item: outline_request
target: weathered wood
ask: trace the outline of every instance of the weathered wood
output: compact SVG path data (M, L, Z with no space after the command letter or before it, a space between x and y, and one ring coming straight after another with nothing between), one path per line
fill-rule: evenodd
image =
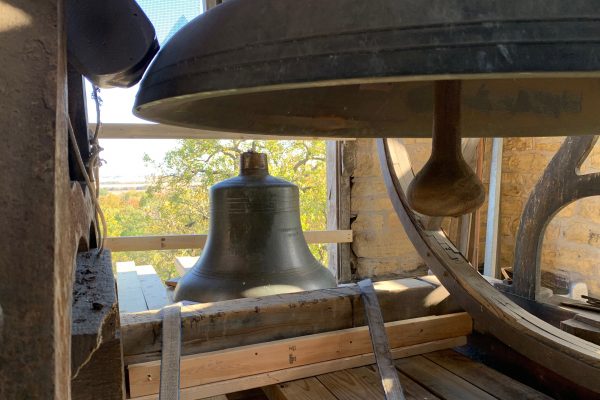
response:
M88 250L90 229L93 215L88 189L69 180L67 118L67 78L66 43L62 0L35 1L13 0L0 3L0 91L4 100L0 112L0 134L2 141L0 148L0 267L0 302L3 312L3 330L0 348L0 399L22 398L69 399L71 383L71 306L76 252Z
M134 262L117 262L117 286L118 292L120 313L127 313L143 311L149 310L143 293L142 286L136 271L136 267Z
M446 399L477 400L493 400L496 398L458 376L434 363L423 356L416 356L395 361L395 366L402 372L421 385L425 387L439 397Z
M377 141L382 170L390 198L408 236L421 256L456 300L470 313L479 325L522 354L534 361L548 366L550 370L589 390L600 392L600 380L594 378L600 372L600 347L561 331L530 314L501 294L473 269L460 253L447 239L442 232L424 230L420 222L407 205L402 185L393 171L394 165L390 158L388 147L403 147L399 140L389 141L382 139Z
M502 400L526 399L547 400L551 400L551 397L537 391L481 363L473 361L466 357L452 350L443 350L422 355L426 358L440 366L474 385L496 398Z
M137 274L146 304L148 310L159 309L171 303L167 296L166 288L152 266L148 265L141 266L137 266L135 270Z
M181 359L181 387L185 388L262 373L280 370L294 366L308 365L336 359L355 356L372 352L372 346L367 327L355 328L264 343L202 354L186 356ZM471 319L464 313L426 317L386 323L386 329L391 347L397 348L444 339L463 336L471 332ZM138 397L158 392L160 383L160 361L128 365L129 389L132 397Z
M595 344L600 345L600 328L581 321L577 319L569 319L561 322L560 326L562 330L569 333L579 337Z
M233 300L211 304L200 304L184 306L182 310L183 347L182 354L193 354L280 339L355 327L364 324L364 313L359 290L355 283L344 287L264 297ZM391 321L459 311L451 299L445 296L430 296L436 287L426 282L413 279L377 282L375 286L385 321ZM157 310L121 316L123 346L126 364L158 359L161 345L161 319ZM411 307L399 307L398 304L411 304Z
M361 298L364 304L365 312L374 353L381 378L381 383L387 400L404 400L403 390L396 371L394 367L383 319L377 298L370 278L357 283L361 291Z
M263 388L264 393L266 394L269 400L339 400L316 378L309 378L301 380L276 385L274 385Z
M542 244L546 228L552 219L559 211L570 203L579 199L600 194L600 173L580 175L579 168L585 160L598 140L598 136L574 136L566 138L563 144L550 162L534 188L524 208L516 238L515 255L515 262L513 270L513 284L515 293L520 296L535 299L536 294L540 287L540 265Z
M163 333L162 349L160 373L160 400L179 400L180 378L181 331L181 303L176 303L163 308L161 311L163 318L163 325L162 329Z
M221 381L209 384L181 390L181 400L194 400L205 397L241 391L254 388L267 386L341 370L363 366L372 364L375 360L372 353L362 355L291 368L225 381ZM433 351L461 346L466 343L466 337L457 337L459 338L448 339L396 349L392 349L392 355L396 358L408 357ZM137 398L141 400L156 400L159 395L150 395Z
M190 234L187 235L138 236L126 237L109 237L105 239L105 247L109 249L113 252L136 251L164 250L185 249L202 249L206 243L208 235L198 235ZM352 230L338 230L336 231L306 231L304 234L307 243L348 243L352 242Z
M72 362L72 399L91 400L118 400L124 398L124 376L120 337L119 314L114 277L112 271L110 252L104 251L101 255L95 250L77 255L77 266L73 291L71 356Z

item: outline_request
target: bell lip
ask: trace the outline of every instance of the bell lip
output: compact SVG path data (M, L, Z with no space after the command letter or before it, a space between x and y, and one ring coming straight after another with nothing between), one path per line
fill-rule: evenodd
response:
M361 77L342 79L327 79L316 81L282 83L269 85L261 85L190 93L154 99L144 99L148 90L141 86L136 96L132 113L137 117L159 123L191 128L198 128L193 124L188 124L155 117L151 120L144 114L149 110L158 105L183 101L193 101L230 96L311 88L316 87L335 87L342 86L413 82L429 82L453 80L489 81L510 79L515 80L568 79L600 78L600 70L595 71L585 71L575 72L571 71L557 72L516 72L494 73L481 73L414 75L400 75L381 77ZM219 131L219 127L211 127L205 127Z

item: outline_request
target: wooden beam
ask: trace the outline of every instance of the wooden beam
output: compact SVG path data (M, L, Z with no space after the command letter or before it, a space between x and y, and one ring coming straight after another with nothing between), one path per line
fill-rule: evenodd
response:
M545 395L528 386L517 381L479 362L476 362L457 352L452 350L444 350L426 354L423 356L431 361L485 391L491 394L496 398L500 400L529 399L527 400L551 400L551 397Z
M389 146L403 146L401 142L379 139L378 145L383 175L393 205L409 238L425 262L436 274L447 289L452 293L452 297L462 305L479 324L502 341L534 362L544 365L552 372L587 390L600 393L600 381L594 378L600 370L600 347L566 333L531 315L495 289L476 271L470 265L442 232L426 230L406 202L405 189L394 172L394 163L390 158Z
M195 400L201 398L246 390L319 375L336 371L369 365L375 362L374 357L371 353L296 367L224 381L188 388L181 390L181 400ZM447 339L391 350L393 357L397 359L465 345L467 337L456 337L458 338ZM158 400L158 395L154 394L140 397L137 400Z
M317 136L311 137L276 136L278 135L260 135L235 132L227 132L203 130L158 124L142 123L103 123L100 135L100 139L227 139L246 140L250 139L259 140L310 140L325 139ZM353 140L348 138L326 138L329 140ZM90 129L94 129L94 124L89 124Z
M136 251L166 250L181 249L200 249L204 247L207 241L208 235L172 235L150 236L112 237L105 238L105 248L109 249L113 252ZM350 243L353 239L351 230L336 230L332 231L304 231L305 238L308 243Z
M148 310L160 309L171 303L167 296L166 288L157 274L154 268L150 265L145 265L141 266L137 266L135 269L143 294Z
M395 361L396 365L399 370L424 387L431 391L435 395L443 399L480 400L495 400L496 398L467 381L447 370L441 367L423 356L417 356Z
M126 313L144 311L148 310L141 283L136 272L136 267L134 262L117 262L117 283L119 306L120 313Z
M502 157L503 149L503 138L494 138L492 146L492 155L490 171L490 179L488 201L485 254L484 265L484 275L494 278L499 278L499 273L497 266L499 238L499 227L500 211L501 189Z
M567 137L562 145L550 162L534 188L524 208L521 218L515 248L515 260L513 270L513 290L519 296L535 300L537 292L541 286L541 256L544 234L550 221L564 206L581 198L600 195L600 173L580 174L579 169L590 153L598 140L598 135Z
M237 299L215 303L189 305L182 307L183 355L194 354L288 338L361 326L365 324L363 305L360 299L360 291L355 283L342 287L256 298ZM374 283L385 322L460 311L448 296L447 292L441 292L433 284L415 279L402 279ZM123 349L126 365L160 359L161 339L161 317L157 310L121 315ZM411 304L411 307L399 307L398 304Z
M372 347L368 327L361 327L276 341L183 357L181 361L181 387L186 388L226 380L284 369L293 366L302 366L337 359L371 353ZM386 330L392 349L439 340L463 336L471 333L472 325L470 317L464 312L441 316L432 316L387 323ZM129 388L132 398L157 393L160 386L160 361L128 365Z

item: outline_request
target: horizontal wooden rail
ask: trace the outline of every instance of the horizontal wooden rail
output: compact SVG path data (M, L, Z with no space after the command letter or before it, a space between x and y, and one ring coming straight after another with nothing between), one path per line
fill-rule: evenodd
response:
M201 354L186 356L181 359L181 388L187 388L279 370L372 353L372 346L368 326L354 328L263 343ZM390 341L390 347L395 349L440 340L460 337L470 334L472 329L472 321L466 312L446 315L424 317L387 323L385 327ZM160 382L160 361L129 365L128 369L131 398L158 393Z
M199 235L189 234L186 235L137 236L125 237L107 237L104 244L105 248L109 249L113 252L138 251L164 250L187 249L200 249L204 247L209 235ZM308 243L350 243L353 239L352 230L335 230L333 231L308 231L304 232L305 238Z
M103 123L100 133L100 138L105 139L231 139L242 140L246 139L267 140L355 140L351 138L341 138L301 137L274 135L263 135L232 132L226 132L205 130L163 125L164 124L136 123ZM90 123L91 129L94 129L95 123Z

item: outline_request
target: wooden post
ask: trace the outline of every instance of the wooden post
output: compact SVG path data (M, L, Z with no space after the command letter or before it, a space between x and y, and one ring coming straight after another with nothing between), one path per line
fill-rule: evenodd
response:
M350 146L354 146L354 142L349 143L337 141L328 141L326 146L327 172L327 189L328 197L327 230L350 229L350 171L345 163L350 162L353 158L348 156L353 152ZM328 245L328 266L339 282L349 282L352 278L351 273L350 260L351 246L347 243L337 243Z
M38 2L13 0L0 3L0 92L4 100L0 112L0 134L2 141L0 148L0 248L0 303L4 313L3 333L0 346L0 398L71 399L71 310L75 255L78 248L86 249L92 213L87 189L69 180L67 128L67 90L66 45L63 0L49 0Z
M497 264L499 239L498 238L500 209L501 191L502 152L503 148L503 138L494 138L492 146L492 155L490 171L490 178L488 202L488 206L484 268L484 275L489 276L494 278L498 277L498 271Z

